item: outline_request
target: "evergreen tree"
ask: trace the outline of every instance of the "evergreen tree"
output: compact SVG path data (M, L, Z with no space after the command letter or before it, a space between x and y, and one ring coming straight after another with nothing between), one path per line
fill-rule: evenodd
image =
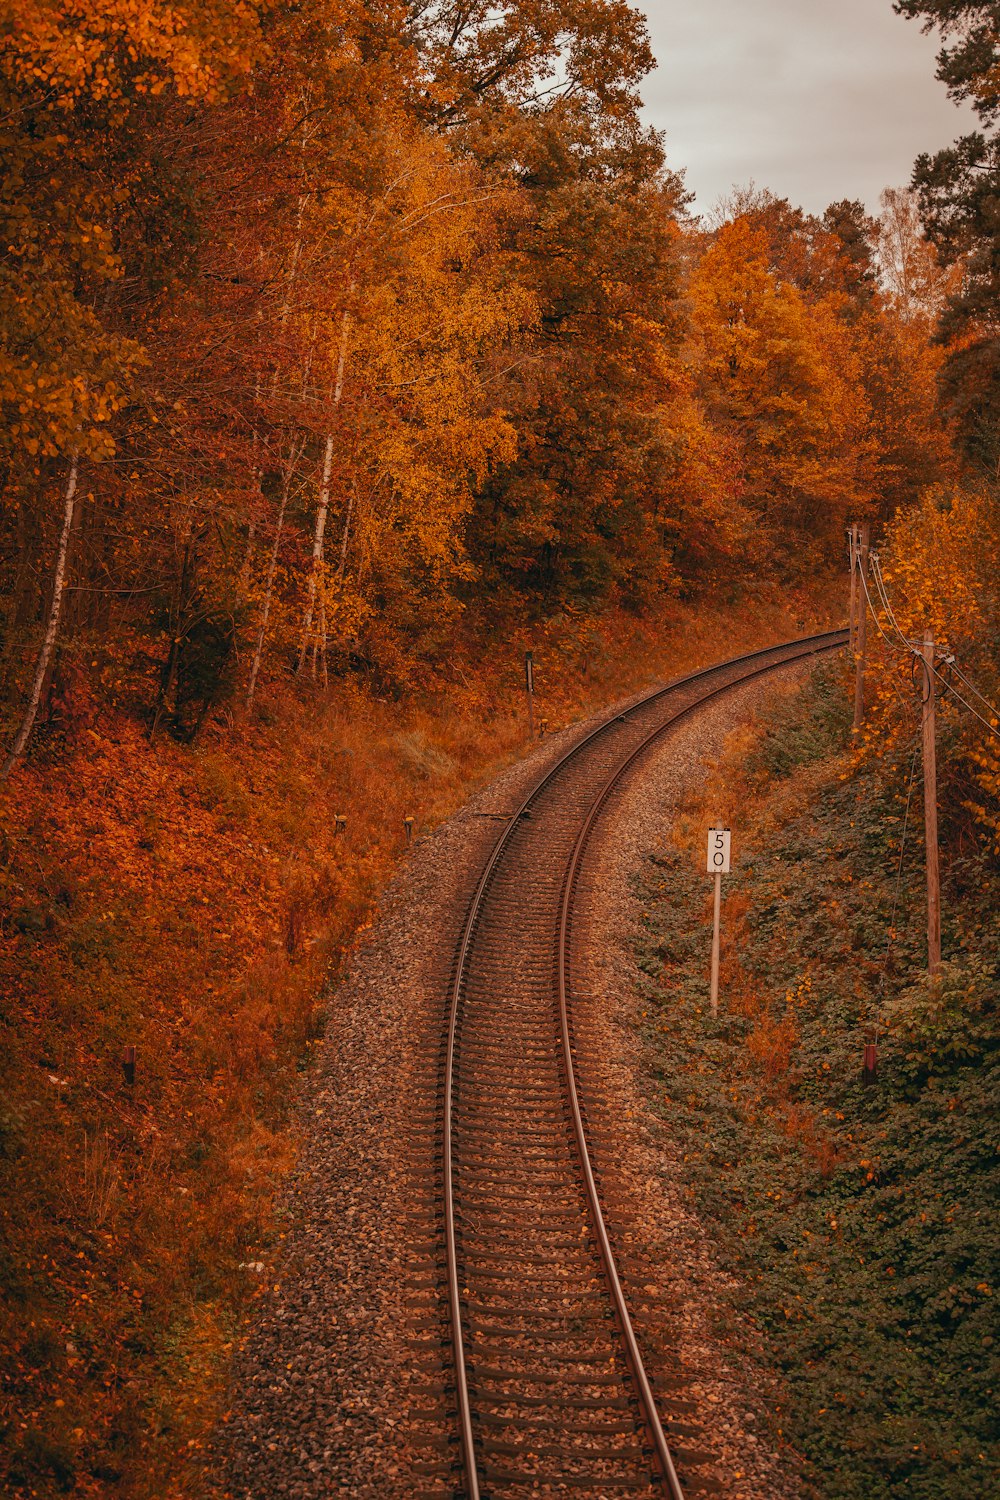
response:
M1000 131L1000 4L960 0L897 0L896 9L908 17L924 19L924 29L940 28L946 42L938 56L937 76L946 83L953 98L971 102L984 126L932 156L924 153L915 163L914 180L927 233L945 259L964 263L965 275L962 288L951 297L941 323L941 338L953 346L944 370L943 383L948 405L961 428L967 453L991 472L996 472L1000 457L1000 418L997 414L1000 394Z

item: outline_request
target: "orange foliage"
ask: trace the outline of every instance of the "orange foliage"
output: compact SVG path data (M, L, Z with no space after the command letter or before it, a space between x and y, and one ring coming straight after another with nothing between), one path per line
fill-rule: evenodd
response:
M750 1058L761 1068L769 1084L787 1075L793 1050L799 1038L799 1034L793 1018L787 1014L777 1017L765 1011L758 1019L747 1037L747 1051Z
M767 235L742 218L720 229L696 270L691 288L696 322L704 347L704 374L717 417L740 442L746 497L763 521L783 531L833 530L859 498L860 471L865 455L855 439L863 426L862 397L848 330L838 319L840 298L807 303L799 289L771 273Z
M945 812L945 837L958 836L970 816L986 835L995 853L1000 853L1000 721L993 709L1000 699L1000 668L995 645L1000 624L1000 594L996 561L1000 547L1000 524L996 499L989 490L940 486L930 489L917 509L898 515L887 536L880 558L890 616L873 582L869 584L878 624L872 643L875 666L869 674L869 709L859 755L905 767L919 717L922 674L905 642L920 642L928 629L935 641L939 736L949 752L939 757L939 796Z
M59 1465L93 1495L193 1497L210 1489L201 1454L220 1407L227 1361L259 1274L245 1265L270 1264L282 1229L274 1200L296 1150L289 1116L299 1070L317 1044L324 986L372 915L379 891L406 852L403 816L413 814L420 833L457 804L486 772L523 751L525 727L519 668L522 646L534 648L539 712L555 727L653 678L689 670L717 654L716 619L677 607L642 623L621 613L602 624L576 613L505 642L464 641L431 693L388 704L342 683L332 696L272 694L261 720L214 720L195 748L144 736L127 715L91 705L86 723L24 766L0 791L0 896L8 915L0 934L0 984L7 999L0 1127L7 1322L3 1334L11 1469L41 1496L56 1493ZM748 645L785 636L816 618L809 600L799 597L724 612L730 630ZM122 1048L137 1047L136 1085L121 1079ZM334 814L347 815L346 833L334 833Z

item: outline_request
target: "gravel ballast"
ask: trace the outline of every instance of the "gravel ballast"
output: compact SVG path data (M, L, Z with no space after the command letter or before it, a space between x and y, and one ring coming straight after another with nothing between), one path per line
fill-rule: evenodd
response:
M302 1150L290 1191L282 1254L266 1271L246 1344L235 1368L232 1406L217 1443L227 1490L238 1500L316 1500L334 1495L390 1500L418 1495L425 1485L413 1440L449 1455L450 1433L413 1414L426 1400L411 1353L420 1335L421 1304L414 1288L436 1251L431 1189L421 1179L433 1125L444 998L468 897L503 822L541 772L592 725L590 721L549 739L475 796L464 809L413 846L383 900L380 916L332 996L321 1058L305 1085L299 1113ZM629 1199L629 1222L638 1223L672 1311L670 1334L716 1460L721 1492L735 1500L791 1500L801 1494L790 1454L776 1452L764 1420L776 1397L765 1372L746 1350L754 1346L747 1330L720 1335L716 1315L729 1287L681 1187L670 1149L648 1107L647 1063L636 1037L637 987L633 950L641 911L631 877L664 836L678 802L721 750L726 736L807 669L791 667L762 682L738 688L667 734L613 801L594 834L574 930L575 964L593 998L580 1022L598 1045L602 1078L587 1078L610 1104L598 1154L615 1161L619 1196Z

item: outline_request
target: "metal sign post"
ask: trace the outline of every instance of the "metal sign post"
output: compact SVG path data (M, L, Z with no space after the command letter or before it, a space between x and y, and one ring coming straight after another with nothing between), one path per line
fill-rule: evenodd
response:
M533 702L534 691L533 676L533 655L532 651L525 651L525 684L527 700L529 724L529 737L533 742L534 736L534 725Z
M731 832L720 825L708 831L707 871L714 876L714 904L710 996L711 1013L714 1018L718 1013L718 998L720 950L721 898L721 876L730 872Z

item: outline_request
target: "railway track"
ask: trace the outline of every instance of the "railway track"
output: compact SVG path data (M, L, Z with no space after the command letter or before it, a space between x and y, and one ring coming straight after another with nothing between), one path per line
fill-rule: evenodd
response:
M679 1500L720 1491L699 1469L711 1457L687 1446L704 1424L669 1382L669 1353L658 1340L653 1275L627 1230L628 1212L601 1209L614 1172L595 1160L592 1137L602 1108L574 1013L573 916L591 835L626 776L667 730L736 686L847 643L842 629L743 656L670 683L597 726L552 766L508 816L469 905L457 950L447 1012L435 1130L434 1220L444 1245L427 1274L438 1280L440 1394L447 1406L444 1464L424 1466L425 1494L473 1500L569 1495L595 1500L622 1495Z

